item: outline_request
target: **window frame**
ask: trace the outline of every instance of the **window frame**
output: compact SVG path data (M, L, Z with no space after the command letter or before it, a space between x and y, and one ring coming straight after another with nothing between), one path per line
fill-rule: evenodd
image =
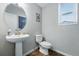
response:
M59 3L58 6L58 25L71 25L79 23L78 22L78 3L74 3L75 5L74 11L75 13L75 17L74 15L75 19L75 22L71 21L74 23L70 23L66 24L62 22L60 22L61 20L61 11L60 7L61 9L61 4L65 4L63 3Z

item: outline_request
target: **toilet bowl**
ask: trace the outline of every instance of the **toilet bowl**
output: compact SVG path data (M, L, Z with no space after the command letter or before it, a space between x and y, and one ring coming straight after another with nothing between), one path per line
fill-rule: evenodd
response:
M39 51L45 55L48 55L48 48L49 50L52 46L51 43L50 43L46 41L42 41L43 39L42 40L42 35L36 35L36 41L39 45L39 49L40 47Z
M40 50L39 51L45 55L48 55L48 48L49 50L52 46L49 42L43 41L45 42L41 42L40 45Z

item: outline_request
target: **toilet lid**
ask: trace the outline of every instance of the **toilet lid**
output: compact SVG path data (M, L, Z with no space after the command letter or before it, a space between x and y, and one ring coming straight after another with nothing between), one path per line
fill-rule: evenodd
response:
M44 41L40 43L41 45L46 46L50 46L52 45L48 42Z

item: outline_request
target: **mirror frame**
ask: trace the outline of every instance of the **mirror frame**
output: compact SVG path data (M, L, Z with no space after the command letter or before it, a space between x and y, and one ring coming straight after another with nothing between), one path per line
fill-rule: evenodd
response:
M28 21L25 8L23 6L26 3L24 3L21 5L20 6L18 5L19 7L22 8L25 13L25 17L26 17L26 24L25 24L24 28L19 31L21 31L27 27L26 25L29 23L27 22ZM4 15L5 15L5 11L6 9L10 4L14 4L14 3L7 3L4 9L4 12L3 12L3 18L6 26L7 26L7 29L10 29L10 28L5 20ZM18 3L17 3L18 4Z

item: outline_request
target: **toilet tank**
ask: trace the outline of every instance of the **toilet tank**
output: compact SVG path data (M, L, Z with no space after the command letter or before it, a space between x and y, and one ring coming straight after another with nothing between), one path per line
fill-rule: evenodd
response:
M36 42L38 43L42 42L42 35L36 35Z

